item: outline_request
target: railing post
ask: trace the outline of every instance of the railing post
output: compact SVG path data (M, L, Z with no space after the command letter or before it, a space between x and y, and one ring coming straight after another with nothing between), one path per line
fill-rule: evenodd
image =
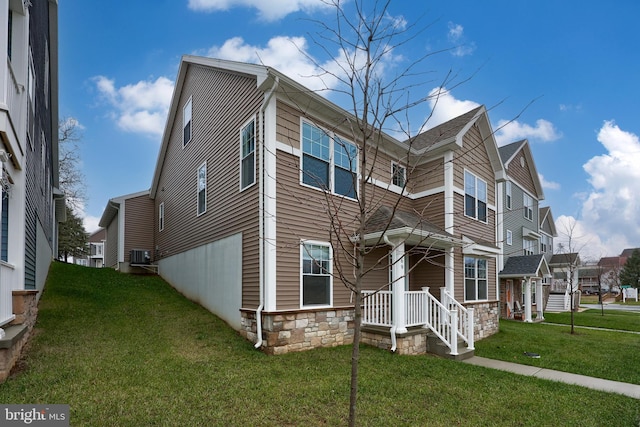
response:
M474 316L474 308L469 307L467 310L468 310L467 327L468 340L468 344L467 348L470 350L474 350L474 327L475 323Z
M458 351L457 327L458 321L458 313L457 309L450 310L451 319L451 323L449 326L449 333L450 347L451 349L450 354L455 356L459 354Z
M425 322L423 326L423 328L428 328L429 326L430 321L429 314L430 307L429 298L429 287L422 287L422 290L424 293L423 299L424 297L423 313Z

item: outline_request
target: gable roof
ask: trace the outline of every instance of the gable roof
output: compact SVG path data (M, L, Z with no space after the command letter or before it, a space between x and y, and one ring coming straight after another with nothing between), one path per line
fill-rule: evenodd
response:
M500 278L513 278L536 277L550 277L550 272L549 267L545 259L543 254L534 255L514 256L509 257L503 269L499 274Z
M565 266L571 264L575 265L580 263L579 253L562 253L560 254L554 254L549 261L549 265L554 266Z
M638 250L639 252L640 250L640 248L626 248L628 249L624 249L620 255L622 257L628 258L632 256L634 251Z
M554 237L558 237L557 231L552 213L550 207L539 207L539 229L542 230L545 222L546 221L551 231L551 235Z
M402 237L408 244L429 245L433 244L437 247L444 246L449 247L457 245L461 246L462 242L454 236L441 228L418 215L411 212L396 210L388 206L381 205L374 213L370 215L366 222L363 239L367 244L379 244L383 242L385 236L389 238L396 237Z
M108 201L102 216L100 220L98 225L103 228L108 226L111 222L120 209L120 205L129 199L146 195L149 195L149 190L146 190L138 192L129 194L113 198Z
M527 162L536 193L535 196L538 200L544 200L544 193L529 144L528 140L524 139L501 147L499 149L500 155L503 160L505 170L508 170L509 165L519 152L522 152Z

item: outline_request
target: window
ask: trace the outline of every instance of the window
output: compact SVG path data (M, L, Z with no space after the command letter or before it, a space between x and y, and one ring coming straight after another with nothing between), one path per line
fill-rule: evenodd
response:
M240 139L241 141L241 163L240 167L241 171L241 180L240 187L243 189L255 183L255 123L252 119L241 131Z
M525 193L523 196L524 216L527 220L533 221L533 205L534 207L533 199L532 197Z
M331 248L328 244L322 243L303 242L301 246L302 272L302 279L301 300L302 306L331 306L331 274L332 270L331 261Z
M512 245L513 241L512 240L512 232L511 230L507 230L506 233L506 244L508 245Z
M158 220L159 226L159 231L163 231L164 227L164 218L165 214L164 207L164 202L161 202L159 206Z
M535 240L524 239L523 242L523 251L524 255L531 255L535 254L536 242Z
M470 257L464 257L465 269L465 301L487 300L488 298L487 263L487 259L482 259Z
M506 183L506 208L508 209L512 209L512 188L511 183L512 182L508 181Z
M487 222L487 186L486 182L465 170L465 215L474 218L483 222Z
M8 240L9 220L9 198L6 192L2 191L0 198L2 199L1 206L1 216L0 239L0 260L7 262L8 260L8 246L9 238Z
M206 173L206 161L198 168L197 177L197 215L200 215L206 212L206 190L207 184Z
M550 239L548 235L542 234L541 237L540 247L540 251L542 254L546 253L550 245L549 246L549 241Z
M406 168L396 163L392 163L392 182L395 186L404 187L406 180Z
M319 128L307 123L302 124L302 183L311 186L352 198L356 198L357 158L357 147L353 144L335 136L333 136Z
M183 147L187 145L190 142L192 134L191 124L192 120L192 98L190 97L186 103L183 108Z

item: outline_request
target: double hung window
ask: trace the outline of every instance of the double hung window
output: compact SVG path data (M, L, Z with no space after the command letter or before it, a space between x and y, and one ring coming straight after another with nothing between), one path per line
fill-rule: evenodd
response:
M164 227L165 209L164 202L161 202L159 206L158 217L159 231L163 231Z
M533 209L534 205L533 198L527 194L525 192L523 195L523 203L524 217L529 220L533 222Z
M356 198L357 178L357 147L349 142L308 123L303 122L302 127L302 183L326 191L352 198Z
M392 161L392 183L399 187L404 187L406 180L406 168Z
M465 183L465 215L483 222L487 222L487 183L483 180L477 177L469 171L465 171L464 177Z
M242 128L240 137L241 143L241 163L240 167L241 171L240 178L241 179L240 188L243 189L255 183L255 121L251 120L247 125Z
M328 244L323 243L303 242L301 246L302 277L301 290L301 302L302 306L331 306L332 294L331 287L332 279L331 275L332 271L331 248Z
M508 209L512 209L512 185L510 181L507 181L506 184L506 208Z
M470 257L464 257L465 279L465 301L488 300L487 260L485 259Z

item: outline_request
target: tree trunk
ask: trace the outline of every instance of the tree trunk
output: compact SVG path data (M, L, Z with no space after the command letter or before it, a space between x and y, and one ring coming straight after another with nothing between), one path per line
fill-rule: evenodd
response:
M351 379L350 398L349 421L349 427L355 427L356 423L356 410L358 386L359 349L361 334L362 306L362 292L359 288L355 293L354 322L354 332L352 353L351 362Z

